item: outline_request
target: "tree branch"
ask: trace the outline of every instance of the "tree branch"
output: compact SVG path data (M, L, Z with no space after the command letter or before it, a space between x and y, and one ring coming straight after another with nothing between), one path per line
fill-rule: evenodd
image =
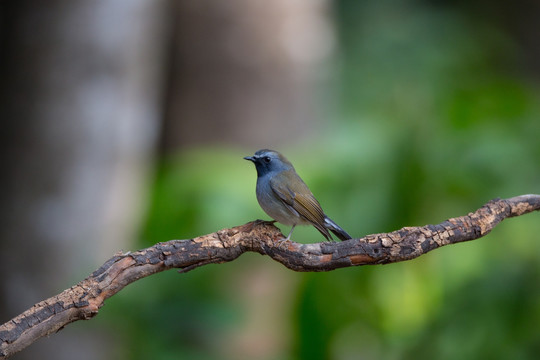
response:
M41 337L54 333L73 321L91 318L96 315L106 299L117 293L127 285L141 278L176 267L181 272L187 272L206 264L229 262L249 251L267 255L294 271L328 271L344 267L398 262L412 259L442 246L477 239L487 234L500 222L509 217L519 216L540 209L540 196L531 194L505 199L497 199L489 202L473 213L444 221L440 224L417 227L406 227L390 233L381 233L337 243L329 242L306 244L277 241L284 237L279 230L270 223L259 220L188 240L173 240L131 253L119 254L110 259L86 279L59 294L41 302L4 324L0 328L0 358L6 358L23 349Z

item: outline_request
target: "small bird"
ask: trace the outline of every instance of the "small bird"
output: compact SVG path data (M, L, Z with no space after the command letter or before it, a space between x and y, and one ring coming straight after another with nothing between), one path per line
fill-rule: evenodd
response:
M350 235L327 216L324 213L320 205L308 187L296 172L293 166L283 155L276 151L267 149L260 149L252 156L248 156L243 158L254 163L257 171L257 180L256 191L257 199L262 209L275 220L285 225L292 225L291 231L284 241L289 240L296 225L313 225L328 240L333 240L329 230L342 240L352 239Z

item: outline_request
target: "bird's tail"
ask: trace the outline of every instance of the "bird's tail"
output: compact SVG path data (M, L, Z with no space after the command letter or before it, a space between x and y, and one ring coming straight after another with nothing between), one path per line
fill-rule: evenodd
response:
M326 216L325 221L325 227L337 236L340 240L344 241L345 240L352 239L352 237L332 220Z

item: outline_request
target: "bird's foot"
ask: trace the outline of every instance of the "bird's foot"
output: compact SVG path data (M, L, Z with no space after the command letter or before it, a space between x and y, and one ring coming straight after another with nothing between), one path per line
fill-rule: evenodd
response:
M277 245L276 247L281 250L283 250L287 249L288 245L288 243L291 243L290 238L291 237L285 237L287 238L282 238L277 240Z

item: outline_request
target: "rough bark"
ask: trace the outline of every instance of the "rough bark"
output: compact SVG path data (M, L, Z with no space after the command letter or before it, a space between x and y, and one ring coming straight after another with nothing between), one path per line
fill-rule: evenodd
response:
M130 253L118 254L110 259L86 279L61 293L37 304L0 327L0 358L6 358L23 349L39 338L53 333L74 321L91 318L97 314L104 301L132 282L155 273L174 268L183 273L204 265L231 261L248 251L267 255L294 271L328 271L343 267L391 263L412 259L442 246L476 239L485 236L499 223L506 218L522 215L540 209L540 196L531 194L491 201L476 211L467 215L447 220L437 225L428 225L420 227L406 227L390 233L381 233L337 243L327 242L304 244L279 240L284 237L277 228L270 223L259 220L188 240L174 240L157 244L149 248Z

